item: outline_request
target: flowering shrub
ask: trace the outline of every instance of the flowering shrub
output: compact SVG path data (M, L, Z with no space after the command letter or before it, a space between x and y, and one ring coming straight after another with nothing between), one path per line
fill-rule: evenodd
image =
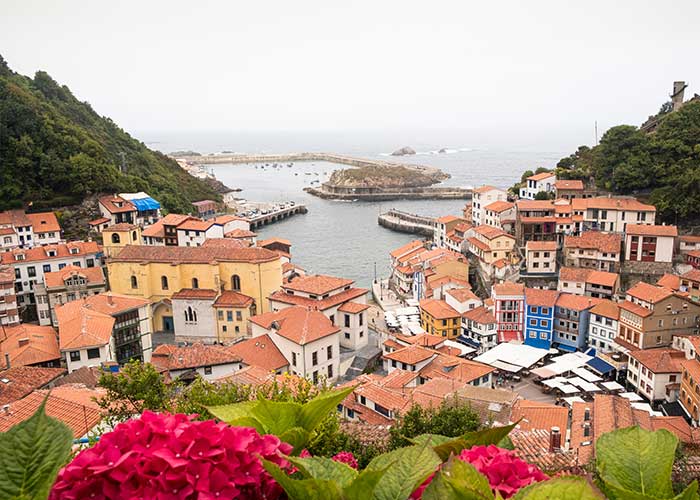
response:
M527 463L516 456L514 452L500 448L494 445L487 446L476 446L464 450L455 458L471 464L482 474L486 477L493 492L498 493L504 498L509 498L522 488L532 483L547 480L547 476L535 466ZM410 497L414 499L420 499L426 487L434 479L434 473Z
M272 435L260 436L254 428L234 427L213 421L194 421L192 417L180 414L158 414L147 411L140 417L118 425L113 432L106 433L94 447L84 450L71 462L61 470L51 492L50 500L140 498L174 499L257 498L273 499L282 496L282 488L264 471L258 455L286 470L291 466L282 456L291 452L291 446Z
M358 469L358 465L357 461L354 456L351 452L341 452L330 458L335 462L344 463L354 469Z

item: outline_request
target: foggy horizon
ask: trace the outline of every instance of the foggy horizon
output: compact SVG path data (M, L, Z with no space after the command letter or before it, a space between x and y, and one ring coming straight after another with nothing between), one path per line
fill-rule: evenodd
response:
M398 148L413 140L460 141L456 146L528 147L544 150L572 151L580 144L594 144L594 124L597 120L599 138L610 126L629 124L638 126L667 100L674 80L687 81L686 99L700 92L700 66L691 63L697 56L696 21L700 16L700 2L674 2L672 10L655 2L592 2L577 7L549 1L525 5L510 1L496 5L406 2L360 2L350 5L314 1L235 4L204 2L189 10L183 2L129 2L108 5L80 0L56 4L44 1L2 2L4 15L0 19L0 53L14 71L31 76L40 69L136 137L145 141L164 135L249 134L380 134Z

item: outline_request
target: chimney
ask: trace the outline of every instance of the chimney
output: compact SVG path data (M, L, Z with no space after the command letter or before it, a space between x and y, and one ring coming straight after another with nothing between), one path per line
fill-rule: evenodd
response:
M29 338L21 338L19 339L18 340L18 346L21 347L25 346L29 344Z
M5 356L6 368L9 369L11 368L10 357L9 353L5 353Z
M111 294L107 294L107 301L110 306L112 306L114 305L113 296Z
M590 408L586 407L584 411L584 421L587 422L591 420L590 415Z
M561 436L559 427L554 426L551 427L549 444L549 452L561 452Z

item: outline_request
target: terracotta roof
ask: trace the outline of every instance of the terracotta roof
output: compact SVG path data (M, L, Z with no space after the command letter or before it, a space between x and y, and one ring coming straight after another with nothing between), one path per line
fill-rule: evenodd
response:
M520 199L516 201L516 206L518 211L554 211L554 204L553 200L536 200Z
M102 224L110 222L110 218L103 217L87 222L91 226L95 226L102 225Z
M51 368L20 366L13 367L0 371L0 405L4 405L25 397L33 391L39 389L61 377L66 371L62 368Z
M102 204L107 211L113 214L117 213L132 212L137 211L136 207L132 202L120 197L116 195L107 195L99 198L99 203ZM122 206L118 206L119 203Z
M568 425L569 412L566 407L540 402L531 401L524 399L520 399L514 404L511 420L514 422L522 419L517 428L523 431L529 431L538 429L543 430L550 431L552 427L558 427L564 436Z
M288 366L290 364L268 335L264 335L247 339L236 343L228 347L229 351L241 358L244 364L262 368L267 371L276 371Z
M44 363L61 359L56 331L52 326L41 326L24 323L12 326L5 326L0 329L0 364L5 365L5 354L10 354L10 367L19 366L27 366Z
M676 291L680 289L680 276L666 273L656 282L657 286L661 286L667 288L671 290Z
M3 263L9 264L13 264L17 262L16 255L22 254L25 258L21 262L27 262L49 260L77 256L82 256L99 253L100 249L99 245L93 241L86 242L78 241L68 243L40 246L29 249L16 249L0 254ZM54 251L55 255L50 258L48 251ZM72 255L71 249L77 249L77 253Z
M213 300L217 295L217 291L210 289L201 289L183 288L177 292L172 295L171 299L192 300Z
M433 348L445 342L446 339L443 337L426 333L422 333L414 336L397 334L396 337L397 340L407 345L415 345L425 347L429 347Z
M446 215L440 217L436 219L436 222L445 224L458 220L462 219L461 218L453 215Z
M0 225L10 225L16 227L25 227L31 225L31 220L28 218L26 213L22 210L16 209L18 210L11 210L0 212Z
M469 243L477 248L481 249L482 251L487 252L491 251L491 249L489 245L474 237L470 237L466 239ZM484 226L479 226L482 227Z
M277 254L267 249L255 247L229 247L205 244L214 240L207 240L204 245L197 247L128 245L123 248L117 257L112 258L112 262L151 262L184 263L210 263L215 261L236 262L270 262L280 259ZM234 244L236 240L220 239Z
M554 177L555 176L554 172L541 172L543 173L536 174L529 177L526 179L531 180L538 181L546 179L550 177Z
M30 221L32 225L32 231L35 233L56 232L60 232L61 228L54 212L44 212L42 213L29 213L25 215Z
M436 351L416 345L412 345L397 350L390 353L384 354L384 358L407 364L408 365L414 365L430 358L438 354Z
M460 317L460 313L453 308L443 300L435 299L424 299L420 301L420 309L436 319L447 319Z
M642 235L657 236L676 237L678 234L677 227L670 225L656 225L634 224L627 224L625 231L627 235Z
M256 243L260 247L262 247L274 244L280 244L286 246L291 246L291 242L290 240L278 237L271 237L271 238L260 240Z
M577 198L571 201L573 205L579 207L615 210L642 211L656 211L655 206L642 203L636 199L628 197L596 197L592 198Z
M463 233L473 227L470 223L463 222L454 226L454 231Z
M526 244L526 252L535 251L556 251L557 247L557 242L553 241L528 241Z
M292 290L310 294L321 295L352 285L354 281L349 279L341 278L325 275L311 275L307 276L301 276L283 285L284 289Z
M86 280L87 285L94 285L105 284L105 279L103 271L101 267L84 268L72 265L69 265L58 271L52 272L44 273L44 281L47 289L65 287L65 280L75 276L80 276Z
M258 366L252 365L248 365L238 370L233 373L216 379L217 382L226 382L238 385L247 385L255 387L265 384L275 379L276 377L275 372L271 370L267 370Z
M544 471L553 472L570 469L588 462L581 459L582 453L580 450L585 450L585 448L581 448L578 453L571 451L567 451L549 452L550 431L541 429L526 431L515 429L509 435L518 456L529 463L535 464ZM563 434L562 440L566 437Z
M274 293L270 296L270 300L314 309L322 311L343 303L363 296L367 294L368 290L361 288L349 288L351 289L329 296L328 298L319 300L301 296L289 294L281 290Z
M240 308L249 307L254 301L254 299L248 296L238 292L229 290L221 293L214 303L212 307L223 307Z
M398 391L389 389L373 383L369 383L357 387L353 392L354 397L364 396L371 401L375 402L392 411L397 412L401 412L406 408L411 407L411 401L409 396ZM366 408L371 412L370 408Z
M491 203L485 206L484 209L499 213L503 212L510 209L514 208L514 203L506 201L500 201L500 200Z
M101 368L92 366L83 366L78 369L62 377L55 382L55 386L70 384L81 384L88 388L93 388L97 387L102 374L105 373Z
M224 237L229 238L251 238L257 236L257 233L244 229L236 228L224 234Z
M686 242L689 243L700 243L700 235L682 235L680 236L679 237L680 241Z
M586 283L588 283L614 288L619 281L619 274L604 271L594 270L587 276Z
M493 226L485 225L481 225L474 228L473 227L473 231L477 233L490 240L499 237L507 237L513 239L515 238L503 230L499 228Z
M593 306L590 310L590 313L617 320L619 319L619 305L611 300L604 300Z
M381 381L382 386L391 389L401 389L419 377L419 372L409 371L398 369L394 369L385 377Z
M653 311L640 305L639 305L627 300L618 303L620 308L632 313L643 318L652 315Z
M466 288L454 288L444 292L454 298L457 302L462 303L471 300L477 300L481 303L481 299L473 293L472 289Z
M205 345L201 343L195 343L189 346L181 347L165 344L160 345L153 350L151 359L151 363L160 371L188 370L208 366L212 366L239 363L241 360L241 356L231 351L227 347L216 345Z
M584 282L587 280L592 271L592 270L587 268L567 267L561 267L559 273L559 281Z
M685 355L682 351L660 348L662 349L647 349L631 351L629 356L634 358L648 369L654 373L681 373L681 361L685 360Z
M137 226L133 224L125 223L117 223L119 224L114 224L107 227L103 229L103 231L122 232L128 232L133 230L137 228Z
M566 236L564 240L564 248L594 249L604 253L621 253L621 246L622 236L615 233L604 233L597 231L585 231L579 236Z
M277 328L276 333L281 336L299 345L304 345L336 333L340 331L338 327L334 326L328 318L321 312L300 307L289 307L277 312L268 312L250 318L251 322L260 326L270 331L276 324Z
M558 180L554 183L554 187L558 190L584 190L584 184L582 180Z
M469 360L454 356L439 353L433 360L420 371L422 377L430 379L435 378L446 378L460 381L464 383L468 383L487 375L496 370L493 367L474 361Z
M495 324L496 322L495 316L484 306L481 306L467 311L463 313L462 317L480 324Z
M110 315L85 307L82 300L76 300L55 308L59 331L59 343L61 351L104 346L110 342L112 331L116 319Z
M535 306L554 307L557 301L558 294L559 292L555 290L548 290L529 288L525 288L526 306Z
M481 194L482 193L493 190L504 191L500 189L490 185L484 185L477 188L474 188L472 192Z
M654 304L672 295L672 292L666 288L640 281L631 288L627 290L626 294L640 300Z
M390 256L394 258L398 258L406 254L414 251L425 246L422 240L414 240L390 252Z
M700 362L695 358L691 358L693 359L681 360L680 363L681 368L688 372L691 377L696 384L700 382Z
M564 308L572 310L581 311L593 306L600 302L602 299L565 293L561 293L558 298L556 304L557 307Z
M0 235L5 235L16 234L16 232L13 228L9 227L0 227Z
M206 221L194 218L189 219L184 221L177 226L177 231L206 231L215 225L221 225L223 224L218 224L212 219L206 220Z
M5 265L0 265L0 283L13 284L15 280L15 275L13 267Z
M495 295L502 296L524 296L525 292L525 288L524 284L505 281L507 282L504 282L493 285L492 290Z
M72 430L74 438L79 438L86 434L102 420L102 412L96 404L88 399L103 396L103 391L93 390L78 386L63 386L55 388L49 393L45 408L46 414L63 422ZM10 404L9 412L0 414L0 432L5 432L15 425L30 418L43 402L47 395L47 391L39 390L31 393L22 399Z
M183 222L192 218L191 216L179 214L170 213L142 230L142 236L161 238L165 237L164 226L177 226Z
M128 311L149 305L150 301L139 297L117 294L110 292L106 292L95 295L92 295L80 300L72 302L82 302L86 308L106 314L113 315Z
M693 268L686 272L681 275L681 278L687 279L691 281L696 281L700 282L700 270L698 269Z
M371 307L367 304L363 304L355 302L344 302L338 309L338 311L345 312L352 314L356 314L361 312Z

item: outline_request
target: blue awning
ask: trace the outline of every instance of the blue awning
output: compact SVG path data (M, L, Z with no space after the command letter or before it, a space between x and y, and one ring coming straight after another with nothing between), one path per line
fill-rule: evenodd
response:
M481 345L480 343L468 337L463 336L459 336L456 340L467 345L478 349Z
M576 347L571 346L564 344L558 344L557 347L558 349L569 352L575 352L577 351Z
M150 197L135 199L130 200L136 207L139 212L142 212L152 210L157 210L161 208L161 206L159 202Z
M601 359L597 357L595 357L586 363L589 366L600 375L605 375L615 370L615 367Z
M592 347L589 347L585 352L586 355L592 356L596 356L596 349Z

